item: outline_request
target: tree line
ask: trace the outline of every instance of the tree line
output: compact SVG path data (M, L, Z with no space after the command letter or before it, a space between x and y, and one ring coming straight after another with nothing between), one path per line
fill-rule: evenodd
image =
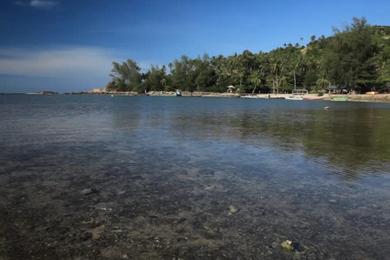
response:
M200 57L193 58L182 56L165 66L151 66L147 71L142 71L138 64L130 59L122 63L113 62L112 79L107 85L108 90L145 92L146 91L171 91L178 89L185 91L226 92L228 85L234 85L240 93L281 93L290 92L295 88L305 88L313 92L320 92L330 88L347 91L356 91L360 93L373 90L384 92L389 92L390 88L390 26L379 26L369 25L365 18L353 18L352 23L341 30L335 28L333 35L329 37L318 37L312 36L309 43L305 45L295 44L286 44L269 52L252 53L248 50L227 57L220 55L211 57L206 54Z

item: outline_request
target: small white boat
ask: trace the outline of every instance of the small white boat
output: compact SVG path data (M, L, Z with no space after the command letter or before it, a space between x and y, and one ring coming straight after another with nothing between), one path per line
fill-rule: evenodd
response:
M177 89L175 93L176 96L182 96L182 95L181 91Z
M292 91L292 95L285 97L286 100L300 100L298 101L304 100L304 95L308 94L308 91L305 89L295 89Z
M260 98L258 96L250 95L246 95L244 96L240 96L240 98L251 99L255 99Z
M301 101L299 100L304 100L303 96L301 95L291 95L284 98L287 100L297 100Z

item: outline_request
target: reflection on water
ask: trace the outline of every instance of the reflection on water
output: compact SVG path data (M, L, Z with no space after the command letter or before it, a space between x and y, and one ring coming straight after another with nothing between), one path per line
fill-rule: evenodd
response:
M329 258L344 259L372 258L380 260L390 254L388 245L390 230L390 104L302 102L274 100L249 100L212 98L48 96L0 96L0 148L0 197L0 256L19 258L32 255L41 259L45 256L64 257L162 259L216 259L292 258L297 256L307 259ZM291 254L280 249L279 244L286 239L298 241L305 247L303 252ZM323 106L330 106L330 110L324 111ZM233 205L237 212L229 212Z
M292 110L284 109L267 111L260 108L255 108L251 111L245 110L222 114L216 114L205 113L201 115L192 115L184 118L178 117L174 118L171 130L181 135L182 131L193 136L193 138L217 138L222 140L235 141L258 147L268 146L277 147L282 150L287 151L303 152L306 156L315 159L315 157L325 159L327 164L341 167L349 171L340 173L362 175L371 174L383 168L390 161L390 118L388 109L362 108L349 107L336 107L329 111L321 110L322 103L316 103L317 107L305 109L296 109Z
M177 100L169 99L157 103L137 104L129 111L117 111L113 116L114 128L125 128L130 131L138 129L142 133L149 131L158 139L164 138L169 139L200 140L205 141L210 140L247 145L260 149L268 146L286 151L303 152L307 157L325 159L327 164L343 168L347 171L341 173L361 175L379 173L390 162L390 116L389 105L377 104L345 103L347 104L315 102L297 102L271 101L213 100L207 103L202 99L186 100L173 105L169 103ZM326 112L322 107L330 105L331 109Z

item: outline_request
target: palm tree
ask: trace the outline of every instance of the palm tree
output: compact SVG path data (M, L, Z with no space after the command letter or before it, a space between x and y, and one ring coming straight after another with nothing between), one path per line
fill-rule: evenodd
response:
M316 82L317 91L318 90L323 90L330 86L330 81L326 79L323 77L319 79Z
M260 71L256 70L251 73L249 77L249 80L254 86L252 93L253 95L255 92L257 87L261 84L262 79L262 75L263 67Z

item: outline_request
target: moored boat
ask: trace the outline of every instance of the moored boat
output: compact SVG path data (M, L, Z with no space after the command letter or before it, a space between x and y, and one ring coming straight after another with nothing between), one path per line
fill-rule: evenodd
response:
M251 99L256 99L260 97L253 95L246 95L244 96L240 96L240 98Z
M331 101L335 101L339 102L348 101L348 97L346 96L333 96L335 97L331 97Z
M300 101L304 100L304 95L307 95L308 94L308 90L304 89L298 89L294 88L294 90L293 90L291 95L290 96L286 96L285 99L288 100L295 100Z
M299 101L304 99L302 95L291 95L284 98L287 100L297 100Z

